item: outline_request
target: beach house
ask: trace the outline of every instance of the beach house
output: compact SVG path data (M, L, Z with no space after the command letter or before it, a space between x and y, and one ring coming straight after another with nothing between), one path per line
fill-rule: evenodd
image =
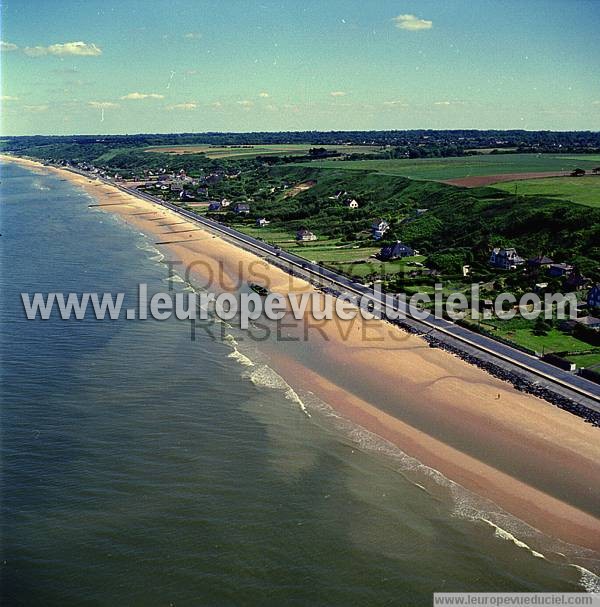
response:
M378 218L373 221L371 226L371 230L372 234L374 240L380 240L383 236L390 228L389 224L386 220Z
M305 228L302 228L297 231L296 236L296 240L300 242L313 241L317 239L317 236L311 231Z
M501 248L497 247L492 250L489 261L490 265L497 268L510 270L514 270L519 266L524 264L525 260L519 256L514 248Z
M588 292L587 299L587 303L588 307L593 308L600 308L600 283L590 288Z
M234 206L234 212L237 214L241 214L248 215L250 211L250 207L248 204L244 203L239 203ZM221 205L222 207L222 202Z
M394 244L382 247L378 255L378 258L383 261L388 261L405 257L413 256L415 252L412 248L404 244L397 240Z

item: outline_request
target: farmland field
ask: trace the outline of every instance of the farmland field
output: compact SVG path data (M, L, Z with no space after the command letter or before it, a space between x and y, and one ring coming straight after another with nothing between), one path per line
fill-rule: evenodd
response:
M600 207L600 175L579 177L562 177L514 181L495 184L493 187L512 193L517 192L519 196L527 196L532 195L567 200L580 204L593 207Z
M275 144L235 146L214 146L203 144L197 145L157 146L146 148L146 152L157 152L177 155L186 154L197 154L201 153L212 159L225 158L252 158L257 156L274 155L306 155L311 148L320 147L346 154L357 153L368 153L382 150L377 146L343 145L284 144Z
M472 177L527 173L554 173L569 172L576 168L590 170L598 166L598 155L567 156L550 154L491 154L476 156L418 159L368 160L347 161L339 160L327 160L299 163L299 165L340 170L369 171L421 180L454 180Z

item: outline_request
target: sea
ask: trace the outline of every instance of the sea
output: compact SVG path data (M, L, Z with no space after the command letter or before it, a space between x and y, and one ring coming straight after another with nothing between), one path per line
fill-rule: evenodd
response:
M146 606L227 605L431 605L433 592L542 591L570 592L599 590L598 577L557 548L546 552L530 543L528 533L497 510L493 519L473 496L376 436L340 417L328 404L292 388L291 382L274 372L260 346L245 340L243 330L214 318L198 323L193 338L189 322L176 320L61 320L55 313L47 320L26 320L21 292L122 292L134 300L141 281L152 291L198 289L181 278L171 280L165 254L151 239L100 207L83 191L61 177L9 163L1 166L0 181L1 446L0 595L1 605L142 605Z

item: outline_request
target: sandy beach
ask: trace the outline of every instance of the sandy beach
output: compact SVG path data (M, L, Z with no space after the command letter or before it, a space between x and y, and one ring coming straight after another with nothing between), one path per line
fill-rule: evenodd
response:
M474 493L484 497L547 536L594 550L600 558L600 519L594 514L600 501L600 445L598 430L571 414L533 396L527 395L444 351L430 348L424 341L380 321L356 319L352 321L326 321L308 333L314 346L314 364L303 364L273 341L267 347L272 366L296 390L312 392L347 418L398 446L401 450ZM240 280L263 283L272 291L283 293L313 290L311 286L187 221L176 214L76 174L11 156L9 160L36 171L51 171L85 189L105 211L115 213L167 249L171 257L192 268L199 281L210 279L214 290L237 289ZM290 333L300 336L306 329L307 324L288 328Z

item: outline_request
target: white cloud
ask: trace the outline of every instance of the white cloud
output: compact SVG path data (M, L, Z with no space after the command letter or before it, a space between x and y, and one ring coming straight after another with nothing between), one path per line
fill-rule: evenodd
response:
M201 33L197 32L187 32L189 33L185 33L183 37L186 39L197 39L201 38Z
M122 100L141 100L149 98L154 99L163 99L164 95L159 94L155 93L145 93L133 92L128 94L121 97Z
M330 96L335 97L342 97L346 95L347 93L344 91L332 91L331 93L330 91Z
M97 56L101 54L102 50L94 44L89 44L81 41L54 44L47 47L42 46L28 47L24 48L24 53L31 57L35 57L47 55L60 56Z
M8 95L3 95L1 96L0 97L0 101L15 101L19 100L19 97Z
M4 41L0 41L0 51L13 51L18 49L18 45Z
M216 101L212 103L211 102L210 106L216 109L222 108L223 104L219 101Z
M23 52L27 55L33 57L43 56L48 54L47 47L37 46L35 47L24 47Z
M419 18L411 14L402 14L393 18L397 28L412 31L427 30L433 27L432 21Z
M90 101L86 104L89 106L98 109L109 109L118 108L119 104L111 102L105 101L106 102L94 101Z
M253 106L254 105L252 101L248 100L239 100L241 101L237 101L237 104L245 108L249 108Z
M393 100L391 101L384 101L383 104L384 106L393 107L408 107L408 104L402 101L398 100Z
M259 97L264 98L269 98L270 96L271 95L267 92L263 91L259 93Z
M169 111L179 110L184 111L192 111L196 109L197 108L197 104L193 102L187 102L183 103L176 104L170 105L165 107Z

